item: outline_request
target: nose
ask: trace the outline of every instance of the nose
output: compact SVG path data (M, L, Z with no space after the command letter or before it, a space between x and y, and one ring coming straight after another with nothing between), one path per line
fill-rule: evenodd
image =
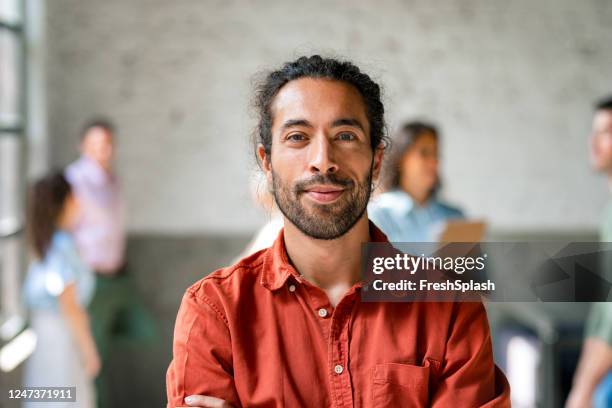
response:
M431 161L430 166L432 169L432 170L437 171L437 170L439 166L439 159L437 155L433 157L432 157Z
M311 142L309 148L309 170L314 173L320 173L325 174L337 172L339 167L335 160L334 155L333 147L326 136L320 135Z

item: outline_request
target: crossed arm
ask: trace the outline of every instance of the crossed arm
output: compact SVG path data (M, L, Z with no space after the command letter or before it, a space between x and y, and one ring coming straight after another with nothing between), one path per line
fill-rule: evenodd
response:
M239 407L240 401L234 384L231 342L226 320L212 304L192 291L188 291L183 298L178 314L174 332L173 359L167 373L167 384L168 408L183 407L181 406L220 408ZM196 395L192 398L187 397Z

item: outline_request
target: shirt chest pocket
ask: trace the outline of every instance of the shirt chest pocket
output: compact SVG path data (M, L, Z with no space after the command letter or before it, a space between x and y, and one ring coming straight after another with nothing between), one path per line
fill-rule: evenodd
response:
M415 407L423 407L428 406L429 394L429 380L430 370L429 366L424 367L413 365L394 363L384 363L375 365L373 376L373 407L400 407L404 408Z

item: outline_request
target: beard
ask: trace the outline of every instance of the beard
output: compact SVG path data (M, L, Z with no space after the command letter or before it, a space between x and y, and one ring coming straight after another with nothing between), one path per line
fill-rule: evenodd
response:
M361 184L349 179L343 179L332 173L327 175L317 174L305 180L298 181L292 185L283 182L276 172L272 168L273 188L273 194L277 205L285 217L290 221L303 233L311 238L323 240L332 240L340 237L348 232L357 222L365 212L371 193L372 165ZM314 185L327 185L344 188L343 194L332 204L322 204L312 203L309 208L302 204L301 200L307 189Z

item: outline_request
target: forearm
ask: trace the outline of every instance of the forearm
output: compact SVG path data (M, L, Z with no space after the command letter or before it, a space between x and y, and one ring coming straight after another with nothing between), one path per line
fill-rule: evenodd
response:
M590 399L595 389L604 376L612 367L612 348L609 344L602 340L597 338L587 338L585 342L577 371L574 379L572 391L572 398L583 399Z
M94 339L91 333L89 319L86 310L78 304L72 293L63 293L60 297L60 309L66 320L73 336L81 353L86 356L97 352ZM73 291L73 289L66 289L66 292Z

